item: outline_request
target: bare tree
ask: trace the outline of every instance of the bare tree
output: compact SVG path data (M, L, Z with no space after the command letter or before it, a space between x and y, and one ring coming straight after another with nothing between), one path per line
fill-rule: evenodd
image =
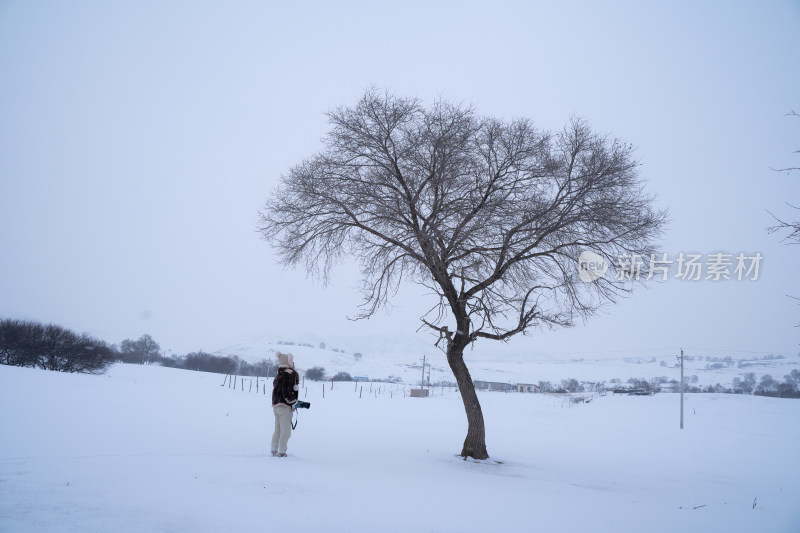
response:
M800 171L800 167L785 167L783 168L774 168L771 170L778 172L785 173L789 174L795 171ZM785 115L791 117L800 118L800 114L799 114L793 110ZM800 149L792 151L796 154L800 154Z
M439 297L433 308L421 317L422 326L435 332L459 386L469 423L461 456L487 459L483 413L462 353L479 338L503 341L534 328L570 326L576 318L587 318L603 303L633 288L625 277L606 276L585 284L578 279L578 260L582 251L591 251L610 263L620 255L640 254L648 262L667 215L652 208L652 197L645 194L631 146L593 132L587 122L574 117L564 129L554 133L538 130L528 119L503 120L480 116L471 108L440 101L425 109L418 100L398 97L369 89L355 107L342 107L327 113L332 128L325 138L326 149L289 170L261 212L260 234L277 248L284 265L302 265L326 282L334 264L345 254L361 262L364 298L358 318L368 318L386 303L404 279L424 285Z
M775 221L774 225L767 228L768 233L783 233L784 236L782 240L787 242L787 244L800 244L800 220L791 221L777 217L772 212L768 211ZM800 171L800 167L784 167L786 168L771 169L777 172L790 174L796 171ZM800 117L800 114L792 110L787 116ZM796 210L800 210L800 207L787 203L788 206ZM797 296L788 295L791 299L800 300ZM794 153L800 153L800 149L793 152ZM800 328L800 323L795 326Z
M766 229L770 233L785 233L783 240L790 244L800 244L800 220L790 221L779 218L770 212L770 214L775 219L776 224ZM796 210L800 210L800 208L791 204L786 204L790 207Z
M784 240L791 244L800 244L800 221L790 221L780 218L769 212L771 216L775 219L776 224L768 228L768 233L786 233ZM785 167L783 168L773 168L774 171L789 174L796 171L800 171L800 167ZM787 116L800 117L800 114L792 110ZM790 207L796 210L800 208L791 204L786 204ZM793 151L793 153L800 154L800 149Z
M119 349L121 360L127 363L146 364L157 360L160 356L160 345L148 334L144 334L137 340L126 339L121 342Z

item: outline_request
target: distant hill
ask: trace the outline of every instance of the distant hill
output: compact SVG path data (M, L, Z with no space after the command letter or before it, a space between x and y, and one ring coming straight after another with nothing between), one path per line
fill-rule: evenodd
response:
M215 351L214 355L235 355L249 362L275 358L277 350L294 354L297 368L302 371L315 366L324 367L328 376L343 372L376 380L399 379L404 383L415 384L421 380L423 355L430 365L430 383L450 382L454 379L442 351L434 346L434 337L419 335L405 335L348 337L331 335L273 333L264 335ZM675 356L640 354L567 356L550 355L512 349L505 345L498 345L494 351L492 344L484 344L478 349L466 352L465 357L473 379L509 383L535 383L548 380L555 384L569 378L590 382L619 380L622 384L631 378L679 380L680 373ZM691 384L702 386L719 384L728 387L734 378L748 372L755 372L757 380L766 373L779 381L794 369L800 369L800 355L786 356L727 355L723 356L693 356L686 353L685 375Z

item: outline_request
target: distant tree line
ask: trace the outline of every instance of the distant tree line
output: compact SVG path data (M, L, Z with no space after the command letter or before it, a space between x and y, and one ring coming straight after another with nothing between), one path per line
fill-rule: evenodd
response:
M0 321L0 364L74 373L102 373L108 365L116 360L115 350L107 344L86 334L78 334L68 329L52 324L47 325L32 321L5 319Z
M124 339L118 347L85 334L78 334L66 328L52 324L43 324L33 321L10 319L1 319L0 324L0 364L74 373L103 373L111 363L118 362L133 364L151 364L174 368L246 376L275 376L277 363L264 359L252 364L234 355L214 355L202 351L189 353L183 356L163 356L159 344L147 333L136 340Z
M755 395L779 397L784 398L800 398L800 371L794 368L789 375L784 376L784 381L780 382L774 379L771 375L767 374L763 375L760 380L753 393Z
M233 374L243 376L260 376L267 377L276 375L276 363L267 359L263 359L255 363L250 363L235 355L215 355L202 351L192 352L182 356L162 356L159 344L146 334L136 340L126 339L121 342L117 355L120 362L135 364L154 364L166 367L223 374Z
M311 344L306 342L304 343L297 343L293 341L286 341L280 340L276 343L279 345L297 346L313 348L314 346ZM321 343L321 348L324 349L324 343Z
M539 381L536 385L538 391L545 393L553 393L560 394L586 392L602 392L606 390L605 382L587 382L589 381L580 382L573 378L563 379L560 383L553 384L549 381Z
M755 373L747 373L740 377L734 378L730 387L726 387L718 383L714 385L700 386L685 386L684 391L688 393L716 393L739 394L750 394L758 396L763 396L785 398L800 398L800 371L795 369L789 374L784 376L784 381L778 381L769 374L762 375L760 379L756 379Z
M124 339L118 347L85 334L79 334L57 325L3 318L0 322L0 364L76 373L103 373L110 363L151 364L174 368L223 374L270 377L276 375L277 363L265 358L252 364L235 355L215 355L200 351L180 356L163 356L159 344L147 333L136 340ZM758 380L753 372L734 378L731 387L718 385L697 386L698 376L685 377L684 391L688 393L718 393L747 394L785 398L800 398L800 370L794 369L780 382L767 373ZM656 393L665 389L675 391L679 389L680 382L662 377L648 379L630 378L624 387L617 378L609 381L617 391L641 390ZM539 381L537 387L540 392L562 393L599 392L606 390L606 382L586 382L570 378L553 385L550 381ZM328 378L323 367L315 366L305 371L305 377L310 380L352 381L352 376L346 372L339 372ZM784 357L769 355L762 360L780 359ZM388 380L373 381L401 382L391 375ZM730 367L728 358L716 359Z
M263 359L254 363L250 363L235 355L218 356L201 351L189 353L183 356L161 360L162 366L223 374L231 374L243 376L257 376L268 377L275 376L277 371L276 363L267 359Z
M304 377L309 380L314 381L354 381L354 378L347 372L339 371L329 378L326 374L325 368L320 366L315 366L308 369L304 372ZM375 379L369 380L375 382L398 383L403 382L400 378L393 376L389 376L388 378L382 379ZM441 384L437 384L439 387Z
M684 393L712 393L745 394L784 398L800 398L800 370L794 369L780 381L773 378L770 374L766 374L757 379L755 373L747 373L740 377L734 378L730 387L726 387L720 384L701 386L697 384L699 380L696 375L684 378ZM648 378L629 378L626 384L622 384L619 379L611 379L609 390L616 392L622 392L641 391L651 393L666 391L676 392L680 390L680 381L665 377ZM551 393L575 393L595 391L600 392L606 390L606 382L580 382L572 377L555 384L548 381L538 381L537 388L540 392Z

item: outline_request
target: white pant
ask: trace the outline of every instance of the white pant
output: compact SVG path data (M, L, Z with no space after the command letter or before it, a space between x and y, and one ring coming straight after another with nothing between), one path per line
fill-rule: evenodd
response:
M290 438L292 429L291 425L292 419L292 410L288 405L280 404L276 406L272 406L275 418L274 432L272 437L271 448L272 452L286 453L288 439Z

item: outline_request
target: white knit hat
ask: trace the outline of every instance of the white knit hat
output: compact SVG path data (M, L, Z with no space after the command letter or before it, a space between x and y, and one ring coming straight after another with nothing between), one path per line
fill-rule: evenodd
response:
M290 353L275 352L278 360L279 367L286 368L294 368L293 355Z

